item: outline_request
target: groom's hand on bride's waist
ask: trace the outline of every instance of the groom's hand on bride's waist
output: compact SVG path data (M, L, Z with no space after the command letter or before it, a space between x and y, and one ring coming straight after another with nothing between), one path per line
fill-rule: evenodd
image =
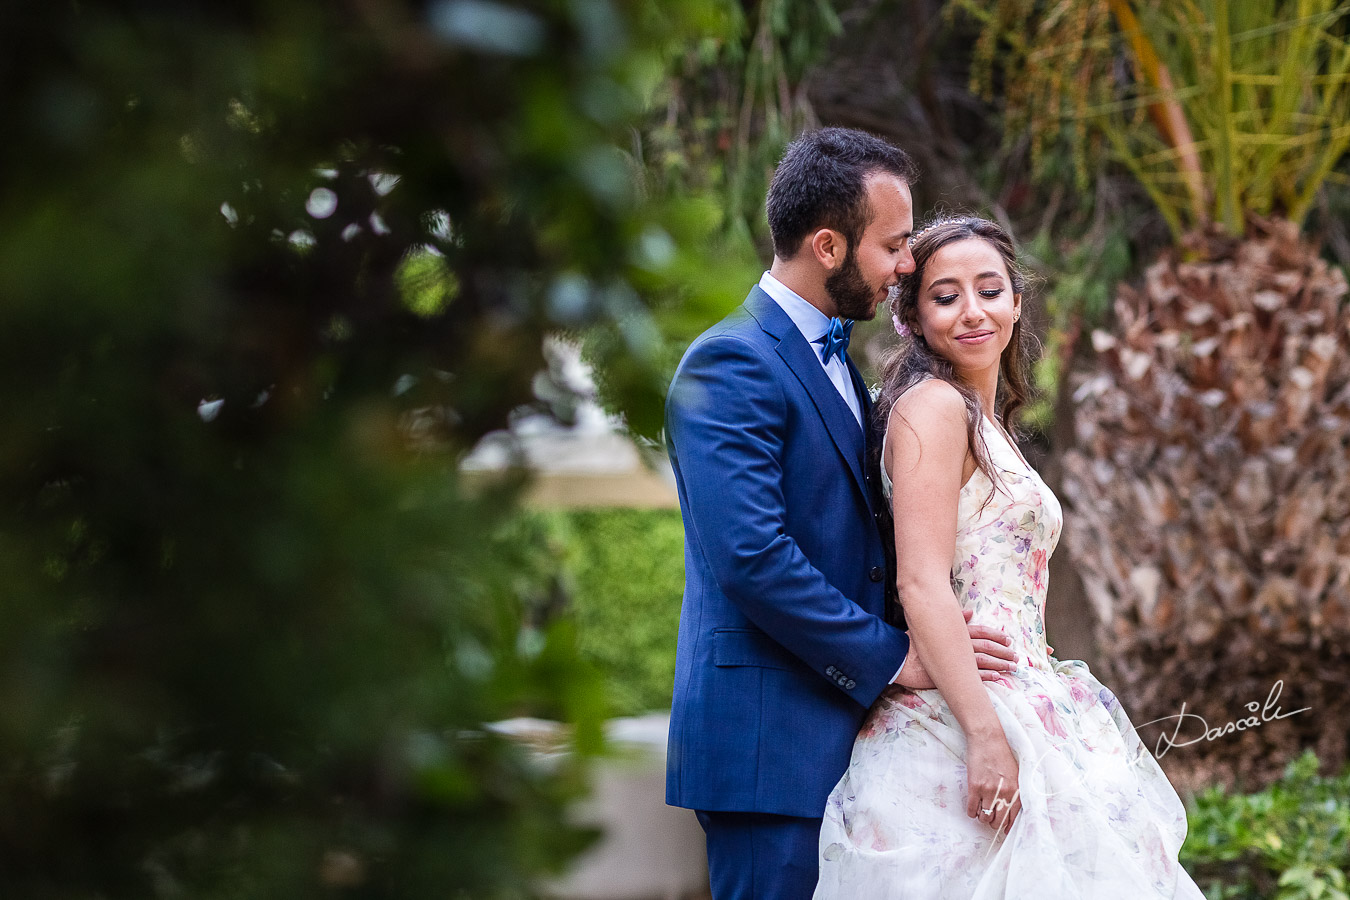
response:
M984 625L971 625L972 610L963 610L964 615L982 681L990 681L1016 669L1016 653L1010 648L1010 639L999 629ZM912 690L929 689L936 687L923 664L915 642L911 640L905 661L894 683Z

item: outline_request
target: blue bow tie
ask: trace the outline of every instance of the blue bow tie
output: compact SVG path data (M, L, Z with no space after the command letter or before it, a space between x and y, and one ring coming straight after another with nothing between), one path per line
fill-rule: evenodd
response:
M837 318L832 318L829 330L814 342L823 344L822 357L822 364L828 364L831 358L837 355L842 361L850 340L851 332L855 323L853 319L843 320Z

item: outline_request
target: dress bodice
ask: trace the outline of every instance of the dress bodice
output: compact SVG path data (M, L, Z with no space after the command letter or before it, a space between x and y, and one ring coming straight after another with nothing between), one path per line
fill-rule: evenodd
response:
M1063 527L1062 508L1056 496L1013 447L997 426L982 416L979 436L984 442L995 476L993 480L978 467L961 489L958 504L958 523L950 578L953 592L963 609L973 609L972 623L996 626L1012 639L1012 646L1033 666L1049 666L1044 624L1049 562ZM882 486L888 501L891 496L891 480L882 466Z
M963 609L973 609L972 623L999 626L1033 666L1049 666L1044 626L1049 562L1063 528L1062 508L1056 496L1033 469L1026 464L997 427L986 419L982 419L982 433L995 474L993 481L978 468L962 488L958 508L958 525L951 575L952 589Z

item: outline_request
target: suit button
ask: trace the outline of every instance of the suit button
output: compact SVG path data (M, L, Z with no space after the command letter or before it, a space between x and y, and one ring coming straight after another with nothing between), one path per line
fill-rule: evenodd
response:
M826 670L826 674L831 677L833 677L837 674L837 668L831 665Z
M856 681L852 679L848 679L846 683L843 686L848 690L853 690L856 686Z
M870 571L869 576L870 580L875 583L879 583L882 581L884 573L881 567L873 566Z

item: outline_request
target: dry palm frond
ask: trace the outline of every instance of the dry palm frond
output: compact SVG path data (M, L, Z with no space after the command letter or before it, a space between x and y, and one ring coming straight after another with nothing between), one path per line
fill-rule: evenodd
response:
M1140 289L1122 288L1116 304L1117 329L1094 334L1097 367L1076 377L1076 447L1064 459L1069 546L1088 590L1110 679L1137 724L1186 712L1217 728L1253 714L1247 704L1264 704L1275 682L1283 680L1282 710L1310 710L1168 752L1163 765L1180 775L1266 781L1303 747L1315 747L1325 765L1345 762L1350 711L1350 378L1350 306L1343 272L1326 264L1289 221L1254 220L1251 238L1239 241L1216 235L1193 241L1189 251L1204 261L1185 262L1173 251L1149 268ZM1139 730L1151 747L1178 722L1168 720ZM1184 721L1178 742L1203 733L1199 720Z

